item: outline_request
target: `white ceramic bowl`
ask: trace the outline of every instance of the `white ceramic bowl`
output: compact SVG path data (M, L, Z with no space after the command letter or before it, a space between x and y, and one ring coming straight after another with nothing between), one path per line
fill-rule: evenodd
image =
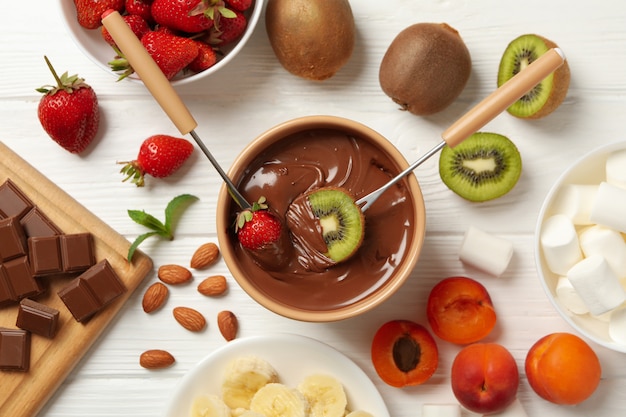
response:
M538 274L542 285L550 301L562 317L579 333L598 344L613 350L626 353L626 345L617 343L611 339L609 335L607 318L597 318L587 314L581 315L575 314L566 308L556 295L556 285L559 277L550 271L547 265L541 249L540 234L544 220L555 214L556 197L561 188L567 184L598 184L605 179L605 165L608 155L614 151L626 149L626 142L616 142L598 148L586 154L572 165L560 176L547 195L539 214L535 231L535 257Z
M112 49L102 38L100 29L89 30L80 26L76 18L76 11L73 0L57 0L60 8L61 17L73 41L81 51L98 66L116 78L120 75L113 72L108 64L114 57L114 53ZM204 78L218 71L232 61L243 48L252 35L261 15L265 0L254 0L250 9L245 12L248 19L248 25L244 33L239 40L223 48L224 56L212 67L200 73L184 75L180 74L170 81L174 85L183 85ZM133 82L141 83L141 80L132 74L128 79Z

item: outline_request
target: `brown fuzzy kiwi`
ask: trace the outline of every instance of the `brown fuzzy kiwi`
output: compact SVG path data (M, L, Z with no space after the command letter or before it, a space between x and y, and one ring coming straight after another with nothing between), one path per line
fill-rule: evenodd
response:
M307 79L321 81L330 78L347 63L353 52L356 36L356 29L353 14L348 0L268 0L265 15L266 29L271 46L280 63L286 70L295 75Z
M391 43L382 60L379 71L379 81L383 91L405 110L417 115L429 115L441 111L450 105L460 94L468 81L471 71L471 59L469 51L457 30L445 23L419 23L410 26L401 31Z
M509 113L519 118L532 119L537 119L545 117L561 105L567 94L571 76L567 59L554 73L515 103L508 109ZM518 37L509 43L502 56L498 73L498 87L511 78L520 70L522 65L527 65L551 48L559 47L555 42L537 34L526 34Z

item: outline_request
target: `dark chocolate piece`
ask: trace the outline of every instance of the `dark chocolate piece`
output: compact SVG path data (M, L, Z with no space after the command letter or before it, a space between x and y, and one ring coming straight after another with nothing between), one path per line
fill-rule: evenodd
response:
M25 372L29 370L30 365L31 343L30 332L20 329L0 328L0 370L7 371L18 371Z
M30 269L28 258L27 256L23 256L23 257L11 260L0 265L3 270L10 288L14 297L14 301L18 301L24 298L34 296L40 294L43 290L38 281L34 278Z
M37 207L33 207L20 221L26 233L27 237L46 237L63 234L62 232L41 210Z
M60 236L60 241L61 253L63 264L63 270L66 272L84 272L95 264L95 257L93 239L90 233L76 233L74 234L66 234Z
M32 237L28 238L29 257L31 270L34 276L43 276L62 272L63 268L59 240L59 236L50 236L48 237Z
M89 288L86 282L79 277L77 277L57 293L77 322L84 322L88 320L99 310L101 306L97 299Z
M60 297L77 321L82 322L86 321L104 307L126 291L126 288L122 281L106 259L104 259L87 270L60 291L57 293Z
M8 278L4 272L4 268L0 264L0 307L10 304L14 303L16 298L9 283Z
M0 262L4 262L11 259L26 255L26 235L17 217L13 216L0 221Z
M16 323L17 327L48 338L52 338L57 334L59 311L36 301L27 298L20 301Z
M9 179L7 179L0 187L0 213L6 218L14 216L20 219L29 211L34 207L33 202L20 190L18 186Z

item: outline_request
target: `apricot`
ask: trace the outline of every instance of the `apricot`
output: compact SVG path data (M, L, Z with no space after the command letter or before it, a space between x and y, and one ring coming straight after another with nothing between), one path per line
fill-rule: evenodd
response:
M438 366L438 350L435 340L424 326L407 320L393 320L382 325L377 331L373 339L371 349L371 356L374 367L380 378L390 386L399 387L418 385L428 380L434 373Z
M516 362L510 352L504 346L494 343L475 343L465 347L458 353L453 362L451 370L451 384L454 395L462 406L473 412L480 414L488 414L497 413L505 409L515 400L519 385L519 373Z
M469 344L479 341L488 335L494 327L496 322L496 314L489 294L484 286L472 278L458 276L444 279L432 288L427 301L427 318L434 333L442 339L455 344Z
M528 351L525 362L525 370L530 386L541 397L550 402L561 405L573 405L581 403L595 391L599 384L601 376L601 365L595 352L584 340L574 334L566 333L553 333L540 338Z

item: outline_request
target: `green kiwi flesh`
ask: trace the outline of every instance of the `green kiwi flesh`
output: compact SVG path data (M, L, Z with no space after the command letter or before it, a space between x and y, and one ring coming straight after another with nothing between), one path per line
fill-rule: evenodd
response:
M353 198L347 191L337 187L326 187L311 192L308 196L308 200L314 214L319 220L324 240L327 246L327 257L338 263L347 259L353 255L361 245L364 234L364 216L361 210L356 204Z
M439 164L439 171L441 179L448 188L460 196L470 201L479 202L490 200L503 196L513 188L520 177L522 166L521 156L515 144L508 138L500 134L484 132L477 132L455 147L444 147L440 155Z
M566 61L561 67L551 74L506 110L515 117L534 119L543 117L549 114L559 106L565 98L569 86L570 76L569 67ZM535 34L527 34L518 37L509 43L500 61L497 83L498 88L550 49L557 46L554 42Z

